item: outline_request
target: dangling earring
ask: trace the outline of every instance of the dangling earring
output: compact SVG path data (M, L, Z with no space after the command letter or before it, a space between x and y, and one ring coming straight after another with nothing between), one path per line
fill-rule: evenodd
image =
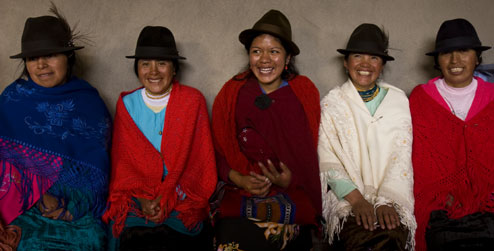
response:
M286 70L288 70L288 66L286 64L284 68Z

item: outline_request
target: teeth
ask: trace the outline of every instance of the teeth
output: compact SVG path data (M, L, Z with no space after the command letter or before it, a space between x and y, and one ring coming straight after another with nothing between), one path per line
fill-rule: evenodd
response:
M274 69L272 68L260 68L260 72L263 73L269 73Z
M160 79L148 79L148 81L152 83L156 83L160 82Z
M365 76L371 75L370 74L370 72L368 71L358 71L359 74Z
M455 68L451 68L450 71L454 73L457 73L462 71L464 69L462 68L457 67Z

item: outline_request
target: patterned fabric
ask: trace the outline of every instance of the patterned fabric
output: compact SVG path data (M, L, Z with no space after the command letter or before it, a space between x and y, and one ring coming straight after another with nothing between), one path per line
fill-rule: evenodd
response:
M126 217L130 211L140 217L144 216L132 199L134 197L152 200L161 195L160 207L164 212L161 222L166 219L173 210L178 211L178 217L188 229L194 227L208 216L208 200L215 188L217 180L213 148L209 124L209 118L205 101L201 93L195 89L180 84L174 80L169 102L167 106L161 146L161 151L157 151L141 132L134 122L125 108L122 98L131 92L124 92L120 96L116 109L112 154L112 174L110 183L109 206L103 217L105 222L114 221L113 234L116 238L123 230ZM180 200L181 196L177 191L177 185L186 195L186 199ZM164 163L168 171L166 178L162 180Z
M259 219L261 221L266 222L277 222L285 224L293 223L295 218L296 205L294 204L286 194L277 194L270 197L242 197L241 214L242 217Z
M494 212L494 202L492 195L494 188L494 156L491 151L494 147L494 130L492 126L494 122L494 85L477 78L478 84L476 95L468 115L464 122L451 113L444 101L440 102L435 97L428 94L427 87L438 78L434 78L425 85L419 85L412 92L410 96L410 107L413 124L413 153L415 209L415 214L418 226L416 236L417 250L426 250L425 237L425 231L431 212L437 210L446 210L448 217L455 219L478 212Z
M252 250L275 251L283 250L288 251L309 251L312 247L312 241L311 228L308 226L302 226L294 224L285 224L270 222L260 222L255 219L241 218L225 218L219 220L215 226L216 236L216 245L218 251L231 251Z
M76 225L84 218L90 217L97 226L105 207L109 159L107 150L109 140L111 121L109 114L97 91L86 82L74 77L63 85L52 88L41 87L31 80L18 79L6 88L0 97L0 159L0 207L2 218L7 224L15 219L21 221L28 209L32 207L45 192L61 201L73 217L72 222L65 222L67 226ZM33 240L49 243L42 234L33 236ZM24 234L33 231L32 226L28 225L22 229ZM38 212L33 218L45 219ZM49 228L50 224L42 224L43 231ZM27 240L27 235L23 234L21 245ZM79 231L91 231L86 228ZM61 219L56 223L62 223ZM66 241L72 240L67 237ZM56 238L51 241L57 242Z
M411 122L407 97L403 91L391 85L384 83L378 83L383 88L387 88L388 92L374 116L371 115L351 81L349 80L342 85L331 90L321 101L322 112L318 152L319 153L321 185L323 189L323 215L327 223L327 236L331 244L334 237L339 233L351 211L351 205L345 200L340 200L332 190L326 191L327 186L338 186L338 180L353 182L364 198L376 208L382 205L393 205L400 217L401 224L407 227L410 233L408 237L407 248L413 249L416 224L413 212L413 174L411 162L411 147L412 143Z

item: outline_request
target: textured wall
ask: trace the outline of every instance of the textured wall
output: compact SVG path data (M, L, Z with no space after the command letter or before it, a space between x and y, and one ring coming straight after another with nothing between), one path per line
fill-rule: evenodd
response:
M443 20L461 17L470 20L475 26L483 44L494 46L494 2L490 0L361 0L269 0L194 0L53 0L72 26L77 23L79 30L90 35L93 44L78 52L81 69L81 76L97 88L113 114L119 93L140 86L133 72L133 62L123 56L133 54L139 32L145 25L161 25L170 28L175 35L180 53L187 58L182 67L181 82L198 88L205 96L210 107L223 83L246 66L248 61L245 50L238 40L238 34L243 30L249 28L269 9L278 9L287 15L292 25L294 40L302 51L296 61L301 73L310 77L318 87L322 97L331 88L345 81L341 57L335 50L344 47L354 27L366 21L384 26L390 36L390 53L396 60L386 65L383 78L388 82L410 92L414 86L437 74L432 68L432 60L423 54L432 49L437 30ZM8 58L20 51L20 41L26 17L48 14L49 0L0 0L0 73L2 77L0 84L1 91L21 73L20 61ZM494 63L494 49L483 53L484 63Z

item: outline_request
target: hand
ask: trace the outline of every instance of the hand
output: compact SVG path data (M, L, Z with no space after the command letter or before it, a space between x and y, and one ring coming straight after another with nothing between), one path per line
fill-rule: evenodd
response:
M365 229L372 231L375 229L376 215L375 217L374 209L373 205L368 202L356 188L346 196L345 195L345 199L350 203L352 207L352 211L355 216L358 225L363 225Z
M263 197L269 193L270 188L272 184L270 180L266 177L255 173L250 171L250 175L243 175L237 171L232 169L229 174L229 179L239 187L252 194Z
M42 196L42 197L38 203L38 207L43 217L45 217L56 220L59 219L67 221L72 221L73 217L70 213L65 207L65 202L62 198L60 202L56 197L55 197L46 193Z
M141 209L147 220L154 221L152 222L158 223L160 220L163 214L163 212L160 207L160 201L162 196L161 195L156 198L157 199L151 200L150 200L143 198L137 198L140 204L141 208Z
M381 205L383 206L379 206L376 210L376 214L378 219L378 221L382 229L385 229L386 227L390 230L394 229L400 225L400 221L399 216L394 207L393 206Z
M268 160L268 165L267 169L260 161L258 164L260 167L264 175L274 184L279 186L283 188L287 188L290 184L291 180L291 172L288 168L284 163L280 162L281 173L279 172L278 171L270 160Z

